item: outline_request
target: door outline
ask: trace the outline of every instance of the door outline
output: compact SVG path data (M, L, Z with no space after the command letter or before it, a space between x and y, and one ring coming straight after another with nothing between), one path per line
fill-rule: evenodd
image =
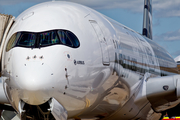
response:
M107 42L101 28L100 27L97 22L93 20L89 20L89 21L91 24L96 34L101 47L102 59L103 66L104 65L109 66L110 64L110 62L109 55Z

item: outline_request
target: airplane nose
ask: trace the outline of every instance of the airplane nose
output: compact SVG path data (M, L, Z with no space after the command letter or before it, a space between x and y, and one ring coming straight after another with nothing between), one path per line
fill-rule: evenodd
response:
M21 91L20 95L20 99L21 99L25 102L32 105L37 105L42 104L50 99L51 92L53 87L53 73L50 67L44 63L36 62L31 62L27 64L24 64L24 66L20 68L21 74L17 75L17 83L19 86Z

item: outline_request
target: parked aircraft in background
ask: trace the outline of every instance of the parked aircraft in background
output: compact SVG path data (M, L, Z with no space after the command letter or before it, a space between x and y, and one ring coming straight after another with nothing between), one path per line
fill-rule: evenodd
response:
M1 84L0 101L2 110L13 110L17 112L22 120L63 120L72 119L79 120L84 119L111 120L160 120L167 112L169 116L179 115L180 114L176 111L180 109L180 78L176 63L167 51L152 40L152 0L145 0L144 11L143 36L142 35L123 25L87 7L77 4L69 2L55 1L47 2L36 5L26 10L15 19L13 18L10 20L3 37L1 44ZM13 107L7 106L7 103Z

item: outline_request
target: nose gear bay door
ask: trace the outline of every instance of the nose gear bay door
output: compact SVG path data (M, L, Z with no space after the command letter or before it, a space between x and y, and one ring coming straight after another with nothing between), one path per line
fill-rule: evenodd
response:
M102 56L102 61L103 65L109 65L110 63L108 50L107 46L108 48L106 40L101 29L96 21L92 20L90 20L90 22L96 33L101 46Z

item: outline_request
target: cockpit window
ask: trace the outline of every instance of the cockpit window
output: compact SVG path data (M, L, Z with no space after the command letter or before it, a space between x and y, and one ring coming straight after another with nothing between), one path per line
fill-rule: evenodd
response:
M78 39L77 38L72 32L68 31L66 32L69 37L70 38L72 42L74 47L78 47L80 45Z
M46 32L42 33L39 35L40 47L45 46L56 44L60 43L60 42L56 33L56 31L49 31L51 32Z
M78 48L80 45L80 43L77 37L71 32L67 30L50 30L52 31L39 32L35 33L31 32L19 32L12 35L8 42L6 47L6 51L8 51L14 47L19 47L34 48L38 48L45 47L53 45L63 45L68 46L74 48Z
M16 46L29 47L33 47L35 44L36 39L36 35L32 33L21 33L21 34L17 43Z
M60 39L62 43L69 46L73 46L72 42L71 41L68 37L64 31L58 31L58 34Z
M16 33L12 35L7 44L6 51L8 51L14 47L15 46L18 39L20 35L20 33Z

